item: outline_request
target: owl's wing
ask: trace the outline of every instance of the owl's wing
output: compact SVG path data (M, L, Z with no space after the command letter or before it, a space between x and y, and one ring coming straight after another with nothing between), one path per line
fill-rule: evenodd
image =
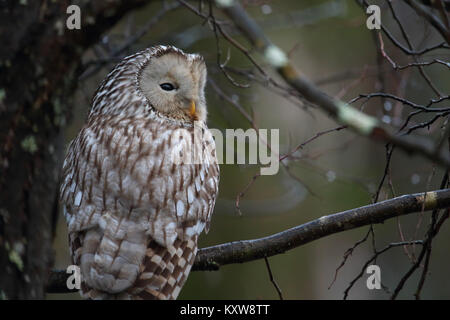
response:
M69 150L63 168L63 173L60 193L68 226L71 252L74 263L80 266L84 283L89 287L109 293L118 293L132 286L140 271L140 266L146 253L149 224L149 210L143 210L144 202L148 207L149 199L149 191L144 188L141 177L136 177L131 167L142 155L140 151L132 119L113 120L103 117L90 121L69 146ZM153 170L153 164L148 162L147 167Z
M177 164L170 160L175 150L188 143L186 135L181 135L178 130L154 121L138 121L134 119L124 119L111 121L106 117L91 120L70 145L63 169L63 182L61 186L61 199L64 204L74 262L80 266L86 283L91 287L111 293L117 293L131 287L138 275L142 273L141 264L146 254L149 239L164 248L172 247L178 237L183 243L196 238L209 223L217 193L219 172L214 147L200 164ZM206 140L214 144L211 134L198 142L202 151Z
M142 270L132 290L134 297L145 299L176 299L188 276L196 256L198 235L202 232L204 228L208 229L218 190L219 174L219 168L216 157L214 140L208 130L201 138L194 139L194 144L198 143L195 153L199 153L203 156L192 164L186 163L175 167L169 157L185 149L187 140L182 138L175 130L164 144L167 148L163 156L168 167L162 169L163 175L157 175L152 179L160 188L156 199L162 200L162 203L156 200L157 206L164 209L152 219L151 224L149 243L142 266Z
M219 177L219 168L216 157L214 140L207 127L199 137L193 139L190 132L180 133L180 129L171 130L167 128L164 133L158 136L156 140L161 151L154 156L137 162L135 170L146 178L147 186L150 191L148 205L141 208L146 211L150 206L149 219L150 224L148 232L151 237L163 247L173 243L178 238L184 240L194 237L198 237L204 229L208 230L218 191ZM181 152L188 154L190 152L201 153L201 157L180 163L172 158ZM144 164L153 163L154 171L149 172Z

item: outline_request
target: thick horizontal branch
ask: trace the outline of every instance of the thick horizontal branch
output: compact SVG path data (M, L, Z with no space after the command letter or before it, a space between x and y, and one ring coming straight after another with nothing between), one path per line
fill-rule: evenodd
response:
M241 263L264 258L279 254L313 241L333 234L367 225L381 223L391 218L424 210L439 209L450 207L450 188L436 191L406 195L369 205L322 217L302 225L259 239L233 242L201 249L196 258L193 270L213 270L227 264L236 263Z
M406 195L369 205L322 217L302 225L262 238L252 240L236 241L200 249L194 262L193 270L217 270L223 265L246 262L276 255L329 235L371 224L381 223L388 219L395 217L425 210L440 209L450 207L450 189L445 189L429 192ZM65 271L53 271L50 277L47 293L59 293L74 292L66 288L66 280L68 276Z

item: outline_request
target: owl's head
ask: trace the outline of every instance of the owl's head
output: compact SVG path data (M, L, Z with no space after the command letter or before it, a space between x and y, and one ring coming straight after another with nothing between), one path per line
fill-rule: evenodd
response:
M138 85L140 89L154 109L167 117L183 121L193 121L198 120L205 121L207 112L204 91L206 80L206 66L202 57L196 54L186 54L180 50L173 47L163 47L163 49L157 51L144 65L140 71L138 78Z
M207 112L204 91L206 80L206 66L202 57L196 54L187 54L173 46L156 46L147 49L125 58L109 73L95 93L89 117L100 116L137 116L142 117L153 116L154 111L167 118L190 123L196 120L206 121Z

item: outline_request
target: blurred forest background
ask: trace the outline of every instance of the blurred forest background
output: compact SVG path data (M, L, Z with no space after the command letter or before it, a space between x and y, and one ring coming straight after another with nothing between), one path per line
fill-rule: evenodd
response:
M291 172L299 179L294 179L281 166L278 175L260 177L241 200L242 217L235 209L235 199L259 170L259 166L221 165L220 192L210 233L201 237L199 246L203 247L232 241L262 237L306 222L324 215L369 204L385 168L385 148L345 130L323 136L296 154L301 159L290 164ZM330 1L285 1L249 1L247 10L264 29L267 35L279 46L290 53L290 58L316 83L331 95L340 94L345 101L364 93L378 92L377 61L377 48L370 31L366 27L367 16L355 1L336 0ZM252 81L250 88L236 88L223 74L217 66L216 40L212 31L200 24L199 18L182 7L168 13L140 40L128 50L129 54L155 44L170 44L181 48L187 52L198 52L206 58L210 79L229 97L253 114L259 128L275 128L280 130L280 152L284 153L319 132L336 127L335 123L319 111L312 108L305 109L297 102L289 102L285 97ZM358 274L364 263L372 254L370 242L356 251L341 271L335 284L328 290L345 251L366 234L367 227L331 236L269 259L272 272L286 299L340 299L349 282ZM276 299L277 294L269 279L264 260L249 263L223 266L219 271L193 272L180 295L180 299ZM391 169L392 181L396 195L425 191L433 166L418 157L412 158L400 153L394 155ZM434 248L435 259L423 298L450 298L450 280L446 275L450 267L450 261L445 253L449 250L450 230L447 225ZM241 128L245 129L252 127L235 108L216 93L209 82L207 90L207 99L209 111L208 127L224 130L228 128ZM161 3L155 3L128 15L103 38L105 47L118 47L161 9ZM91 98L97 86L113 66L113 62L88 79L81 81L73 111L74 118L66 133L67 142L75 136L84 122ZM385 65L384 74L393 90L400 90L404 96L419 103L425 103L433 94L416 71L406 75L394 72ZM392 288L411 264L400 247L382 256L377 262L381 268L383 285ZM421 35L418 39L424 47L434 42L432 30L426 30L424 22L405 5L398 3L402 18L411 33ZM65 268L70 262L68 252L64 219L60 219L55 246L57 254L56 267ZM399 240L397 221L393 219L375 228L377 245L383 248L387 243ZM350 298L373 299L387 297L383 290L367 290L365 275L350 293ZM251 64L246 57L222 40L221 45L223 60L230 49L230 67L251 68ZM450 88L450 73L441 64L427 68L429 75L442 90ZM366 104L365 110L381 118L386 114L400 123L395 117L395 102L387 102L383 109L379 99ZM414 238L418 215L399 218L407 238ZM404 299L410 297L415 284L413 279L403 292ZM440 175L436 173L427 188L440 184ZM98 59L93 51L85 54L86 62ZM448 55L448 51L430 53L432 58ZM383 188L381 199L391 197L390 190ZM389 24L391 17L382 14L383 23ZM237 78L239 83L248 83L247 78ZM236 34L236 40L243 41L242 37ZM421 231L428 225L424 222Z
M189 52L197 52L205 57L208 67L207 101L209 110L208 126L223 131L228 128L250 128L251 124L240 113L237 106L249 113L259 128L280 129L280 154L286 153L318 133L339 126L318 108L305 104L282 91L234 72L240 70L254 70L250 61L224 39L219 39L222 63L229 54L228 72L236 82L250 85L247 89L235 86L218 67L217 42L214 33L203 20L175 1L155 1L127 14L110 30L101 36L101 41L83 53L83 67L64 132L66 146L73 139L84 123L94 91L106 75L121 58L155 44L170 44ZM201 236L199 247L266 236L307 222L323 216L372 203L386 166L386 147L357 135L349 130L338 130L323 135L295 153L295 157L284 160L290 171L281 165L278 175L258 177L240 201L241 215L235 209L236 196L244 190L259 169L258 165L221 165L220 192L209 234ZM266 35L288 54L293 64L324 91L345 101L373 92L386 92L426 105L436 94L425 81L417 68L394 70L386 58L381 56L378 36L366 27L365 9L354 0L288 0L258 1L242 1L250 16L262 27ZM269 258L271 269L285 299L342 299L344 291L373 253L371 237L356 249L341 269L334 284L330 285L346 251L367 234L369 227L365 227L336 234ZM278 299L278 294L270 281L264 259L251 262L223 266L217 271L192 271L179 299ZM439 189L444 170L421 157L408 155L398 150L392 154L389 180L380 188L379 201L400 195ZM349 293L349 299L386 299L412 263L401 246L390 250L375 260L381 269L381 279L385 289L367 290L365 273ZM431 264L422 295L423 299L450 299L450 278L446 275L450 269L450 226L447 222L442 228L434 243ZM411 214L374 226L376 248L380 249L392 242L400 242L399 227L407 240L422 239L429 223L429 214ZM391 1L418 50L439 42L441 37L403 1ZM358 101L353 105L398 129L411 110L394 100L374 98L367 101ZM64 217L59 214L54 243L56 269L65 269L70 262ZM449 95L450 77L448 65L435 64L425 67L426 72L442 95ZM163 9L169 7L138 41L134 42L116 58L110 60L110 54L125 43ZM382 7L382 22L397 38L402 36L385 1L370 1ZM385 39L383 48L400 66L412 61ZM412 299L420 276L419 271L406 284L398 298ZM422 60L442 59L449 61L449 49L438 49L423 55ZM443 119L414 133L438 137ZM79 299L79 294L47 294L47 299ZM247 43L237 30L230 28L229 34L241 43ZM429 113L414 117L413 125L431 118ZM259 56L256 61L265 67L265 61ZM275 79L280 79L275 73L265 69ZM447 100L435 106L449 106ZM217 11L217 19L226 18ZM408 250L419 253L420 247ZM190 1L196 8L198 3Z

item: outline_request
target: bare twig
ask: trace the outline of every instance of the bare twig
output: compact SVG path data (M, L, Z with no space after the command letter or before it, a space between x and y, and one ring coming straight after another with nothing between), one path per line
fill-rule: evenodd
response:
M395 134L391 127L383 124L374 118L356 110L340 100L334 99L330 97L313 84L301 73L299 73L289 61L286 54L277 47L271 43L259 27L247 14L241 5L236 1L229 1L224 5L221 1L222 9L254 46L262 52L269 62L278 72L284 80L294 88L309 101L317 105L343 125L347 125L359 134L369 137L374 140L390 143L410 153L418 153L436 162L445 167L450 167L450 155L446 152L436 153L435 146L433 142L424 137L399 135Z
M345 264L348 258L352 255L354 250L360 245L367 241L368 238L370 234L373 230L371 227L366 234L362 239L358 241L350 248L344 253L342 262L341 263L336 269L335 272L334 277L328 288L329 289L331 288L337 279L337 276L340 270Z
M365 263L360 272L350 283L349 285L345 290L343 300L347 299L349 292L357 281L361 278L369 265L371 263L376 260L378 256L392 248L399 247L397 246L402 246L414 244L419 244L423 245L423 241L421 240L415 240L413 241L408 241L395 243L391 243L381 250L380 251L376 251L372 257Z
M283 300L283 297L282 292L279 286L275 280L273 276L269 262L267 257L264 257L265 263L268 271L269 277L269 278L271 282L274 286L279 296L279 299L282 300Z
M137 33L133 35L125 42L120 46L109 53L109 57L89 62L85 65L85 68L94 65L92 68L88 69L79 77L79 81L85 80L93 75L99 71L106 64L111 62L115 62L119 61L123 59L122 54L146 34L147 34L152 27L156 25L165 14L180 7L180 4L176 2L169 4L164 4L162 9L155 14Z
M422 5L416 1L414 0L406 0L406 4L407 2L417 13L425 18L442 36L447 42L448 43L450 43L450 31L438 17L432 13L430 9Z
M434 208L432 214L430 226L427 233L426 238L423 244L422 249L416 261L401 279L395 289L391 297L392 300L396 299L403 287L406 282L411 276L419 267L425 255L427 256L426 260L427 260L417 289L415 295L416 298L419 299L421 290L423 286L428 268L431 251L431 244L434 238L439 232L440 228L445 221L449 216L449 210L447 209L445 214L441 216L441 218L437 221L438 208ZM441 183L441 187L448 186L448 178L449 180L448 172L446 172Z

